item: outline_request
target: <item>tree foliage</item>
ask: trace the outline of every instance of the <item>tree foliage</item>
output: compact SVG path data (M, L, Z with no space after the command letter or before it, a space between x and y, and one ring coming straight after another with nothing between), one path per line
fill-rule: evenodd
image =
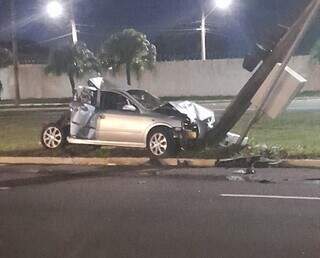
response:
M5 48L1 48L0 46L0 68L4 68L12 64L12 53L10 52L11 51Z
M146 35L133 29L126 29L122 31L114 34L109 37L104 43L101 50L100 59L103 67L108 68L112 67L115 72L119 72L120 68L124 65L126 68L127 81L128 85L131 85L131 71L134 71L139 78L144 69L153 69L154 65L156 61L156 47L148 41Z
M76 45L72 46L66 46L62 48L54 50L50 52L48 65L46 66L45 71L56 75L60 75L65 74L68 76L73 94L75 94L75 78L80 78L84 75L88 73L95 72L99 73L101 68L98 60L95 56L93 52L88 49L85 43L79 41Z

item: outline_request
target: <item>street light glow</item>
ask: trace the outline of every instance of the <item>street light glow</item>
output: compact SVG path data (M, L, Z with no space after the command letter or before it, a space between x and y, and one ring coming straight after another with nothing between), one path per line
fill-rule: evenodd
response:
M220 9L228 9L232 3L232 0L216 0L215 3L216 7Z
M57 18L61 16L63 12L63 8L61 3L57 1L52 1L48 3L46 9L48 14L50 18Z

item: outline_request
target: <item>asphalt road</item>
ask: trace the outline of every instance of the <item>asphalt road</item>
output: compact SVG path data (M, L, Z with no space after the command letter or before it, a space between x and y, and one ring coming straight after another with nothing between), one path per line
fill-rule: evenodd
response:
M37 177L20 180L2 181L0 191L0 257L8 258L91 257L109 257L113 258L122 257L172 257L176 258L215 257L320 257L320 184L320 171L312 170L258 169L255 176L245 176L235 173L235 169L177 169L173 170L150 168L136 170L128 168L119 169L62 167L18 167L0 167L0 173L24 171L41 175L42 179Z
M288 107L288 111L319 111L320 109L320 98L318 97L311 97L309 98L298 98L293 101ZM0 108L0 113L3 112L14 111L18 112L31 111L61 111L68 110L68 107L61 107L57 105L56 107L51 106L49 107L41 107L37 106L33 107L26 107L28 106L21 108L22 107L16 108L6 108L3 105L1 109ZM232 102L228 101L213 101L207 100L209 101L195 101L203 105L208 108L217 112L221 112L225 110L227 106Z

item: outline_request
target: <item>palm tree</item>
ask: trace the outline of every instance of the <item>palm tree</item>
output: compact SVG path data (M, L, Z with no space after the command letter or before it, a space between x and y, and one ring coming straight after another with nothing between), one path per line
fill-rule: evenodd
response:
M152 69L156 61L156 47L150 43L147 39L146 35L133 29L126 29L121 32L116 33L110 36L110 38L105 41L102 47L100 58L101 62L104 67L108 68L112 67L113 71L117 72L120 70L121 66L125 65L126 70L127 82L128 85L131 85L131 70L135 71L138 77L144 69Z
M4 48L0 48L0 68L4 68L10 65L12 65L12 54L9 49Z
M58 75L66 74L69 79L73 96L76 92L75 87L75 78L80 78L87 73L93 72L100 73L100 64L94 53L87 48L86 44L82 42L79 42L73 46L66 46L62 48L51 51L48 64L45 69L46 73L52 73Z

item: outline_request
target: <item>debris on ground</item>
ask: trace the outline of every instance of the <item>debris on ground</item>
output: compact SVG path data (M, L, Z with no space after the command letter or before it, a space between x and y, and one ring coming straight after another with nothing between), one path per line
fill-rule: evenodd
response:
M246 173L247 174L254 174L255 172L254 168L268 168L280 164L280 161L268 159L261 156L252 156L250 157L241 157L226 159L221 159L216 162L216 167L225 168L236 168L240 167L243 168L247 168Z
M234 174L240 174L245 175L246 173L246 171L242 169L237 170L233 171Z
M227 176L226 179L230 181L237 182L242 182L246 180L244 178L240 176L236 176L232 175L233 176Z
M275 182L265 179L261 179L263 180L257 180L256 182L263 184L270 184L275 183Z
M320 179L319 178L316 178L312 179L306 179L305 181L308 183L313 184L320 185Z
M233 174L250 175L254 174L256 173L254 168L247 168L246 170L242 169L237 170L233 171Z
M255 169L253 168L255 167L251 167L246 169L246 174L251 174L251 175L256 173Z

